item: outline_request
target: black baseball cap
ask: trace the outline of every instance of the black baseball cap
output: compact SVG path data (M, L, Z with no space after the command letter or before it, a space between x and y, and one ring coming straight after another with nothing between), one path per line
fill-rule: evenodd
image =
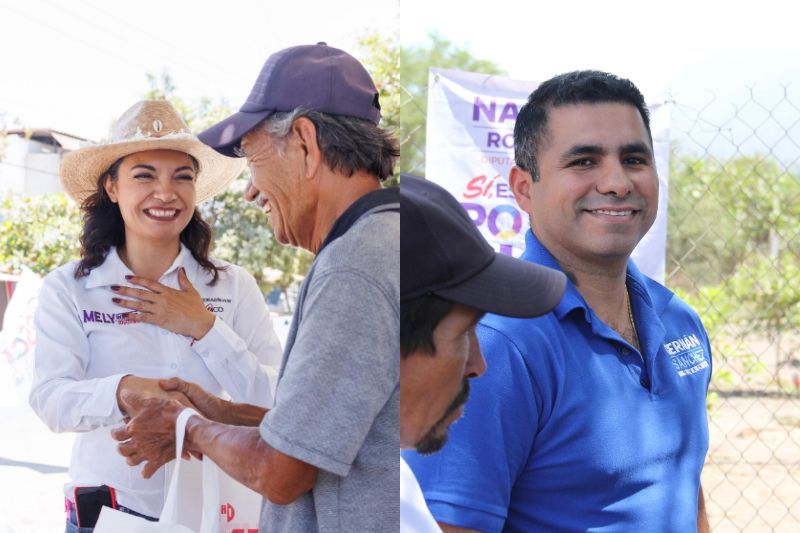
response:
M498 253L488 244L458 201L443 188L427 180L407 174L401 174L400 199L401 227L401 303L426 294L433 294L445 299L466 305L481 311L514 317L533 317L547 313L557 305L565 291L566 277L562 272Z
M247 100L238 112L197 135L201 141L226 156L237 157L235 151L244 135L265 119L276 112L287 112L302 107L334 115L343 115L369 120L377 124L381 117L377 88L363 65L348 53L320 42L314 45L304 45L287 48L272 54L264 64Z

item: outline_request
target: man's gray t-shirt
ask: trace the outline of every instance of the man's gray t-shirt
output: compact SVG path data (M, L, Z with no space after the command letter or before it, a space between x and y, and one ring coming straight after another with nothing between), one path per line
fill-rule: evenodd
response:
M288 336L273 409L266 415L260 427L261 437L275 449L315 466L320 470L314 488L289 505L277 505L265 500L261 516L261 530L271 533L392 532L399 530L399 263L399 202L374 208L359 218L347 232L326 246L317 257L301 289L291 329Z

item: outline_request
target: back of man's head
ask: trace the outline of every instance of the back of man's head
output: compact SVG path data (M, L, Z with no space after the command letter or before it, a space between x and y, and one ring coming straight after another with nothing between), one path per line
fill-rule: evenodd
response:
M548 113L551 108L569 105L619 103L631 105L639 111L651 141L649 114L643 95L631 81L608 73L592 70L568 72L554 77L539 85L519 112L514 128L515 158L516 165L531 174L535 182L539 179L537 154L547 135Z

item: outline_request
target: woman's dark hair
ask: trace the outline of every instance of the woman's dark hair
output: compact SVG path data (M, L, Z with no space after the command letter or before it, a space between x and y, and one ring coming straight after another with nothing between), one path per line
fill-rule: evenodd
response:
M105 179L116 180L123 157L114 162L97 180L97 190L82 202L83 224L80 240L81 244L81 257L74 274L76 279L89 275L92 270L103 263L112 246L119 248L125 244L124 222L118 204L111 201L104 186ZM197 208L195 208L192 218L180 236L180 242L186 246L199 264L212 278L208 285L214 285L217 281L220 272L228 268L217 266L208 258L212 240L212 229L203 219ZM195 158L190 156L196 172L199 166Z

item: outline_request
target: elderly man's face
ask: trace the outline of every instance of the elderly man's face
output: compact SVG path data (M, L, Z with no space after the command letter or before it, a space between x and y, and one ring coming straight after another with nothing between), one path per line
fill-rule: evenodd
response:
M286 139L276 140L259 127L244 136L240 145L247 159L252 176L252 183L267 201L263 209L268 215L276 240L281 243L310 249L312 238L313 220L309 215L312 211L316 198L315 192L310 190L311 181L303 178L302 150L299 149L296 135L290 132Z
M475 332L476 324L482 314L467 306L456 304L437 326L433 334L435 354L414 352L401 359L401 448L414 448L421 453L432 453L439 450L446 442L448 429L463 413L469 390L468 379L482 374L486 367Z

